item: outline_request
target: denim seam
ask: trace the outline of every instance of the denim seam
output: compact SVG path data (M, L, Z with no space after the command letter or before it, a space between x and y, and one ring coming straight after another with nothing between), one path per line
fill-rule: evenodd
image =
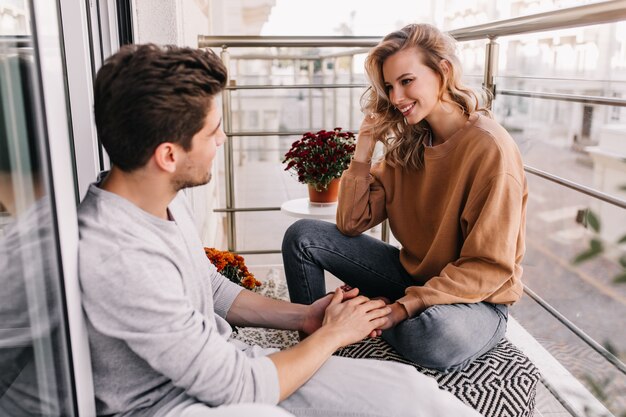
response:
M489 303L494 310L495 310L498 315L508 323L508 307L507 310L507 315L501 312L499 308L497 308L497 304L493 303Z
M322 247L313 245L307 246L303 245L303 249L307 250L312 248L315 249L322 250L327 252L331 252L349 262L355 265L368 271L374 275L378 276L385 280L388 283L400 286L399 284L390 280L384 275L380 274L376 271L357 262L350 258L346 257L342 254L338 252ZM406 288L406 286L403 287Z
M306 272L306 266L303 258L304 258L305 251L300 249L299 254L299 262L301 266L302 271L302 275L304 278L304 286L307 293L307 299L312 301L311 302L315 301L316 300L312 300L312 296L309 283L308 275ZM305 249L307 248L302 248Z

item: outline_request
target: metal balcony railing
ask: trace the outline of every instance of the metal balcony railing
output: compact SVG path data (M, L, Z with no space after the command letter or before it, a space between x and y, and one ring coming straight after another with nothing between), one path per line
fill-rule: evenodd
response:
M613 97L550 93L496 88L495 79L497 74L498 48L497 38L543 31L610 23L626 20L626 0L616 0L499 21L448 32L460 42L474 40L487 39L485 54L485 70L483 76L483 87L491 91L496 101L499 96L511 96L599 105L626 107L626 100ZM377 37L282 37L234 36L224 37L198 36L198 45L203 48L212 47L221 48L221 56L228 68L231 60L292 60L295 67L301 61L306 63L312 81L312 61L343 58L365 53L381 40ZM303 85L238 85L230 82L223 94L223 123L228 139L225 145L225 167L226 207L214 211L226 213L228 249L239 253L258 254L276 253L280 250L258 250L238 251L236 245L237 230L235 212L278 211L280 207L237 207L235 200L233 149L233 139L252 136L287 136L300 135L300 131L233 131L232 120L232 92L239 90L301 89L309 91L309 110L313 107L311 90L363 89L367 85L352 83L345 84L337 83L330 84L309 82ZM620 372L626 376L626 364L586 334L557 310L529 288L525 288L525 292L542 307L568 328ZM524 166L527 173L626 210L626 201L597 190L531 166ZM231 55L230 49L239 47L259 47L266 48L289 47L342 47L353 48L344 52L302 56L292 53L268 53ZM558 398L573 416L583 415L582 411L568 405L566 400ZM386 224L382 231L382 239L388 241L388 228ZM555 392L548 381L543 381L550 391ZM350 111L354 106L350 96ZM348 75L353 82L353 73ZM312 125L312 115L308 122Z

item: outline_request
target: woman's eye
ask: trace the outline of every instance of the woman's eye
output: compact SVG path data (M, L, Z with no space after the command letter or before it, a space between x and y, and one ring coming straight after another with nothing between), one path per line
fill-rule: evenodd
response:
M404 79L401 81L402 85L406 85L410 83L413 80L411 79Z

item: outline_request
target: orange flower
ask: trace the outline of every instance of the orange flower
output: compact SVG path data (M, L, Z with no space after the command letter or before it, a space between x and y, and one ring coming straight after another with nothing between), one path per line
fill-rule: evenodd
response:
M227 278L231 281L248 289L254 290L262 285L261 281L256 280L254 276L249 271L245 265L243 257L232 253L228 251L221 251L214 248L204 248L206 255L213 265L214 264L218 272Z

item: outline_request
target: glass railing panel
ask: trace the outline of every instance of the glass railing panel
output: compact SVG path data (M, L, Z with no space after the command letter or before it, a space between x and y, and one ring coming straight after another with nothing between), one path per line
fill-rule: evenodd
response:
M305 89L278 89L246 90L231 90L232 104L232 133L261 132L303 132L322 129L328 130L338 126L347 129L354 130L358 129L361 119L359 100L363 88L345 88L325 89L321 88Z
M270 251L280 250L284 233L289 226L298 219L290 217L279 212L243 212L236 215L238 228L237 245L243 251L249 250ZM282 258L279 252L276 254L268 254L263 257L262 264L273 264L278 265L282 264ZM256 258L256 262L250 264L258 263L260 258ZM247 259L252 255L244 255Z
M71 384L67 326L58 249L58 241L45 142L36 63L32 42L27 39L13 41L8 38L0 38L0 208L0 314L0 416L73 416L74 393ZM26 10L29 3L13 1L14 5L22 4Z
M626 183L626 170L621 161L626 155L626 143L623 139L626 132L626 118L622 119L620 107L614 106L598 106L572 102L500 95L494 105L494 112L497 118L517 142L526 165L527 165L619 198L626 200L626 193L620 186ZM616 108L619 112L616 120L609 117ZM602 117L593 115L601 112Z
M523 282L574 325L622 361L626 361L626 334L623 330L626 326L626 285L613 283L613 279L621 270L618 259L620 255L618 248L614 247L590 261L577 265L572 261L588 248L588 240L596 236L594 232L577 222L578 211L593 208L598 209L598 201L571 190L528 174L530 195L528 202L526 248ZM605 406L620 416L626 409L622 396L626 385L626 376L586 344L527 295L511 309L512 315L562 364L589 389L593 395L602 400L602 389L606 395ZM603 220L601 231L622 230L626 224L626 213L622 210L619 217Z

